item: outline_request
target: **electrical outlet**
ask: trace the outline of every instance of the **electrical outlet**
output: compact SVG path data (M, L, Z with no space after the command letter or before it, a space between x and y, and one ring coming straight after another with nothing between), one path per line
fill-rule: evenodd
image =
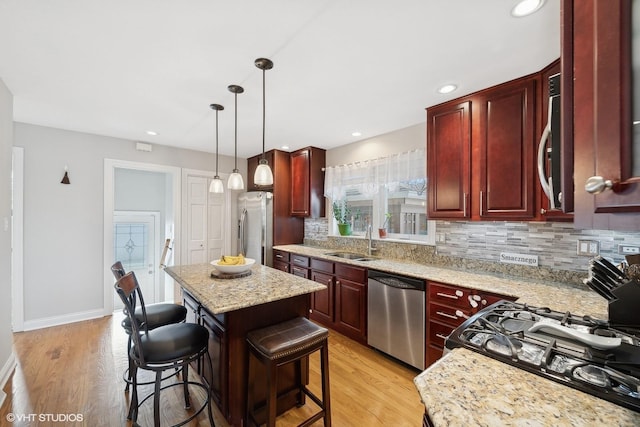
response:
M636 254L640 254L640 246L626 245L621 244L619 245L618 246L618 253L620 254L627 255Z
M436 238L437 243L445 243L446 241L446 234L442 233L437 233Z
M577 255L586 256L594 256L598 255L600 250L600 246L598 241L588 240L578 240L577 245Z

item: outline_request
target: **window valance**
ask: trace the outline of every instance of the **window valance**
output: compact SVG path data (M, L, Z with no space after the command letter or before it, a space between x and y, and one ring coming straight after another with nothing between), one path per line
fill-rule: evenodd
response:
M358 194L369 197L377 193L381 187L385 186L390 191L395 191L402 186L412 186L420 188L426 188L426 156L425 150L414 150L409 152L399 153L385 157L326 168L325 173L325 196L335 200L341 199L348 195Z

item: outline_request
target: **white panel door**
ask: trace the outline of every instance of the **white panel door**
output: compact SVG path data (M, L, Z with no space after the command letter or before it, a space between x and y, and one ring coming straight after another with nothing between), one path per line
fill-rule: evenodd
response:
M185 235L187 239L186 245L187 249L187 264L191 264L207 262L207 227L208 205L208 182L207 177L188 175L186 184L187 188L187 232Z
M126 213L114 212L114 261L121 261L126 272L133 271L139 283L146 304L151 304L159 301L159 278L157 272L157 257L155 244L159 231L159 214L154 212L130 212ZM114 291L114 310L122 309L122 302Z
M208 193L208 211L207 234L208 238L207 242L208 256L206 262L218 259L223 255L223 249L225 240L225 236L228 226L225 216L225 194L220 194Z
M186 196L183 206L183 217L186 221L183 225L183 235L186 240L183 251L183 263L188 264L205 263L220 258L223 253L224 248L228 243L229 221L227 217L227 211L228 193L215 194L208 191L212 177L210 173L202 171L189 170L183 172L183 192Z

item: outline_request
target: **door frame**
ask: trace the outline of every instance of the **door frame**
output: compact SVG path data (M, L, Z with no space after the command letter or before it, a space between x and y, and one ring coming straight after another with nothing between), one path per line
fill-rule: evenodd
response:
M23 239L24 223L24 148L14 146L12 149L12 205L11 224L12 228L11 241L11 266L12 312L11 321L13 332L19 332L24 330L24 243Z
M113 287L114 279L110 269L113 249L113 223L115 187L114 183L115 169L127 169L143 171L164 173L170 176L172 184L172 200L173 214L165 216L165 236L173 240L173 248L174 264L179 266L180 262L181 202L181 167L104 158L104 215L103 222L104 226L103 267L103 286L104 290L103 305L104 316L110 315L113 311ZM173 280L166 276L165 281L165 301L171 296L175 297L172 292L166 292L174 289ZM163 242L157 242L158 245L163 245ZM167 224L172 224L168 228Z

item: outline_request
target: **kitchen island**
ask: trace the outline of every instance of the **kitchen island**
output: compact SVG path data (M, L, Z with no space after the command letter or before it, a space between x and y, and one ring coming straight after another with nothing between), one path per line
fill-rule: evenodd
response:
M212 278L211 273L214 269L209 263L168 267L164 270L182 287L184 300L189 312L187 320L200 323L209 329L210 335L209 351L213 360L213 372L208 372L205 366L200 366L211 388L213 398L230 424L236 426L242 425L245 411L247 372L247 347L245 338L248 331L264 327L299 316L308 317L311 293L325 289L325 285L292 275L261 265L254 265L249 276L232 279ZM284 392L295 389L297 383L307 379L296 377L292 366L285 366L279 372L279 391ZM280 411L296 404L297 393L285 394L278 407ZM257 384L256 395L265 396L265 389ZM265 377L259 369L255 377Z

